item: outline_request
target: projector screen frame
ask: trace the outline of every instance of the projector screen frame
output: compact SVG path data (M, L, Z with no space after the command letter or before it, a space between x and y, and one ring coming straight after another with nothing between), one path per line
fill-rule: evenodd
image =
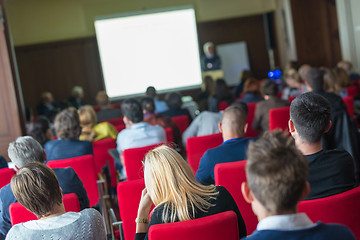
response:
M163 94L167 93L194 90L202 87L202 80L201 57L201 48L199 40L198 33L196 17L196 11L194 5L182 5L184 6L171 7L167 8L163 8L148 10L130 12L108 15L95 17L94 23L95 31L96 31L95 21L125 17L129 17L142 15L149 14L162 13L174 11L185 10L194 10L194 23L196 30L196 40L198 48L198 54L200 70L200 74L201 82L198 84L189 85L182 87L173 88L157 90L157 94ZM152 86L151 84L146 87L142 93L132 94L123 95L114 97L109 97L111 101L118 101L123 100L127 98L138 98L144 96L147 87ZM100 45L97 35L95 35L98 47L98 51L100 60L103 86L106 91L106 84L104 75L103 70L103 61L100 52L99 44Z

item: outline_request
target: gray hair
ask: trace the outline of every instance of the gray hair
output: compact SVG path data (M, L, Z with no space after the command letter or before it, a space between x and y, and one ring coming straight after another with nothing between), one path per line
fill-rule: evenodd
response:
M18 137L15 141L10 143L9 146L8 151L8 155L11 161L15 164L17 168L21 168L28 163L35 162L39 162L44 163L46 159L45 158L45 154L43 149L40 143L33 138L29 136L26 136L22 137Z

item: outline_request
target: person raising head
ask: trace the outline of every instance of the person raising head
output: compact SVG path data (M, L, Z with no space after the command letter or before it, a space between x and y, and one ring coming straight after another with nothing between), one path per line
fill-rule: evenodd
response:
M177 222L204 217L226 211L233 211L237 214L239 230L239 235L242 237L246 235L246 228L242 217L234 200L229 193L224 187L211 185L212 186L205 186L197 183L190 167L182 157L174 150L166 146L160 146L148 152L144 159L144 176L146 188L143 191L138 210L136 232L136 240L147 239L146 233L149 227L156 224ZM149 226L148 222L149 211L152 203L155 205Z
M62 190L59 185L59 182L53 170L42 163L36 162L25 164L11 180L11 188L17 200L27 209L36 215L40 219L18 224L12 227L9 232L6 239L60 239L76 239L76 234L82 239L106 239L105 226L102 217L99 212L91 208L86 209L78 213L72 212L66 214L62 196Z
M299 201L304 199L310 190L310 185L306 180L308 173L308 166L306 160L300 151L296 149L293 139L288 137L283 132L277 131L267 132L256 142L250 144L247 152L248 158L246 169L247 182L242 182L242 193L245 200L251 204L253 210L259 221L256 231L246 238L247 240L266 239L305 239L318 239L323 240L328 239L332 240L339 239L351 240L355 239L350 230L346 227L340 225L330 224L326 224L319 222L315 224L307 217L305 213L297 213L297 205Z

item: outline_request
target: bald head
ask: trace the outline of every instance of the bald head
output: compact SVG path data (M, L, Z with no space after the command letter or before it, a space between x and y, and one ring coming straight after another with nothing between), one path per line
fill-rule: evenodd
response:
M245 103L245 107L237 104L229 107L225 110L222 117L222 121L220 125L220 131L222 132L224 141L234 138L243 137L245 133L245 129L247 114L247 107Z

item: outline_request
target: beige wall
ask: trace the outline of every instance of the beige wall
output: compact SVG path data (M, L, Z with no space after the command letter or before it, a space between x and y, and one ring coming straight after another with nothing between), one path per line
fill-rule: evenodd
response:
M198 22L230 18L258 14L275 10L275 0L59 0L6 0L6 7L10 28L15 46L69 39L91 36L95 35L94 22L95 17L145 10L149 10L173 7L189 5L193 5L196 10L197 18Z

